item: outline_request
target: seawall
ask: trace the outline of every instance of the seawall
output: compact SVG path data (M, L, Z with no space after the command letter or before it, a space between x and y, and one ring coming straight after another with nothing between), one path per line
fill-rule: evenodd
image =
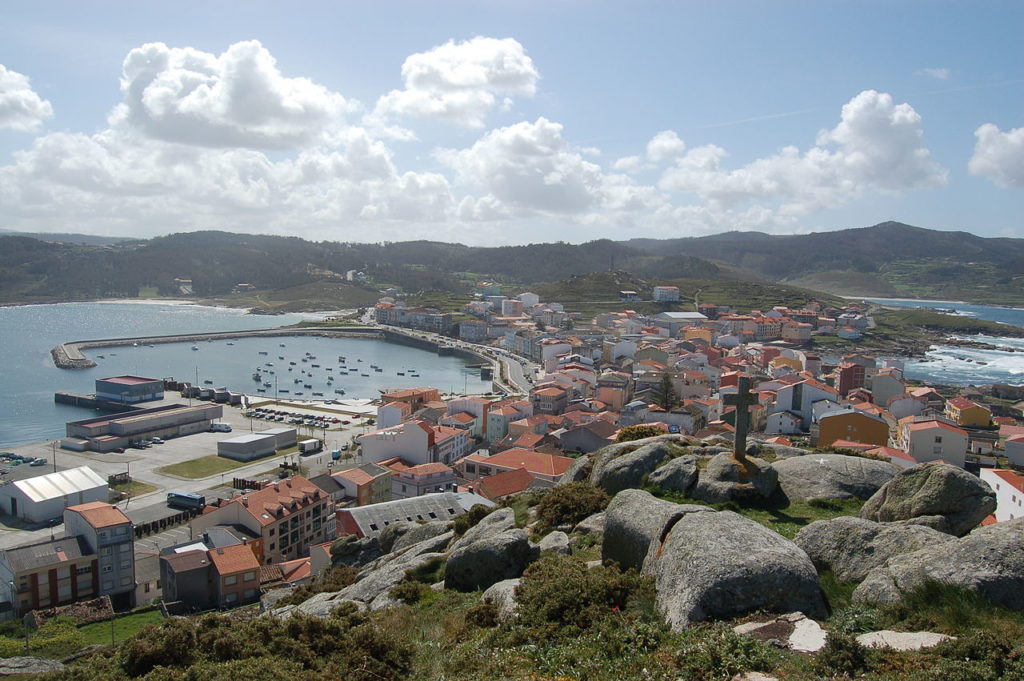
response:
M65 369L83 369L95 367L96 363L85 355L83 351L89 349L149 344L182 343L261 336L272 337L297 336L346 337L367 338L384 338L382 330L372 327L303 327L301 328L283 328L152 336L142 336L65 342L51 350L51 355L57 367Z

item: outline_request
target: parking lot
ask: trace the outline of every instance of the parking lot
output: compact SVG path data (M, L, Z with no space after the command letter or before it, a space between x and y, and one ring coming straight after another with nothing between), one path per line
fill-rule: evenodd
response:
M132 479L154 486L155 490L120 503L132 516L147 508L146 515L167 513L166 494L171 491L206 493L215 488L230 488L232 477L263 477L283 461L298 462L307 467L311 476L328 470L331 449L339 449L370 429L363 418L358 419L340 407L328 405L332 418L339 418L339 424L331 423L328 429L307 427L271 420L247 417L241 408L224 405L222 422L232 426L232 432L202 432L167 440L144 449L127 448L123 453L74 452L60 449L59 444L52 440L10 447L5 450L29 459L46 458L48 463L40 466L0 464L10 472L0 478L12 481L86 465L103 477L127 472ZM235 436L284 426L296 427L299 439L320 438L325 440L325 452L301 458L295 453L270 456L227 472L196 479L182 478L160 472L162 467L216 454L218 442ZM0 518L0 549L48 538L51 528L30 527L8 515ZM310 415L329 413L312 405L287 405L283 402L279 409ZM146 407L164 404L188 404L187 400L174 395L162 401L146 403ZM91 413L83 408L81 418L87 418ZM341 424L340 420L349 420L350 424ZM226 497L230 489L221 489Z

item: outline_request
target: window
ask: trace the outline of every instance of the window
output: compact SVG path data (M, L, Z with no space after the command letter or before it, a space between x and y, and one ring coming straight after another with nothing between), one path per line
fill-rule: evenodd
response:
M104 541L107 537L107 533L106 531L103 531L99 532L99 539Z
M76 569L76 575L86 575L91 573L92 571L91 565L87 565L85 566L78 566Z
M103 547L101 550L101 555L104 556L109 556L111 553L111 549L108 545L108 547Z
M244 574L243 580L246 581L252 581L256 579L256 572L254 571L249 571Z
M936 443L941 443L942 441L942 436L935 436L934 441Z
M942 453L942 447L933 447L933 454L941 455Z
M269 547L270 550L274 550L275 548L275 543L271 543Z
M404 485L401 485L401 490L403 493L407 491L406 485L402 484Z
M237 582L237 575L230 575L224 578L224 586L234 586Z
M121 526L121 527L116 528L116 534L119 535L123 535L127 534L128 530L129 529L125 526Z
M131 565L131 561L126 561L121 563L120 568L124 570L130 569Z
M269 532L269 536L274 536L276 531L276 529L275 528L271 528Z
M225 597L225 601L229 603L233 603L233 602L237 601L238 595L237 593L228 593Z
M104 573L108 573L112 571L112 566L110 565L106 565L102 567L102 572Z
M126 576L121 578L121 585L124 586L130 586L132 583L132 577L130 576Z
M244 598L247 599L251 599L255 597L255 590L253 589L247 589L244 593Z

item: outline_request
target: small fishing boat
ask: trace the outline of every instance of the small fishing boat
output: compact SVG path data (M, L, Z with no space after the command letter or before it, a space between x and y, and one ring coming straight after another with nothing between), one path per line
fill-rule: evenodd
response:
M97 358L100 359L105 359L105 356L103 355L97 355Z
M266 351L258 351L258 354L261 355L268 355L268 352Z
M205 380L202 382L206 385L212 385L214 381L210 380Z
M190 350L197 351L199 350L199 347L196 345L192 345Z

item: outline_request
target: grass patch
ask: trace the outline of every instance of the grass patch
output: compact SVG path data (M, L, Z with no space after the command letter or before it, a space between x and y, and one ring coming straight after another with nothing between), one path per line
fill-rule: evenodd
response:
M158 472L189 479L199 479L234 470L253 462L242 462L213 455L209 455L158 468Z
M152 609L115 618L111 621L97 622L80 627L79 631L84 635L86 645L106 645L111 643L111 630L113 626L113 637L115 642L120 642L134 635L144 627L151 624L158 625L163 621L163 615L159 609Z
M803 500L789 501L785 496L778 492L770 498L760 503L740 503L735 501L713 504L688 498L655 486L648 486L643 488L656 497L683 504L694 504L708 506L717 510L730 510L753 520L777 532L790 540L804 527L817 520L826 520L842 516L857 516L865 501L856 499L816 500Z
M158 487L147 483L136 480L131 480L127 482L115 484L110 486L111 490L125 494L129 498L143 495L158 490Z

